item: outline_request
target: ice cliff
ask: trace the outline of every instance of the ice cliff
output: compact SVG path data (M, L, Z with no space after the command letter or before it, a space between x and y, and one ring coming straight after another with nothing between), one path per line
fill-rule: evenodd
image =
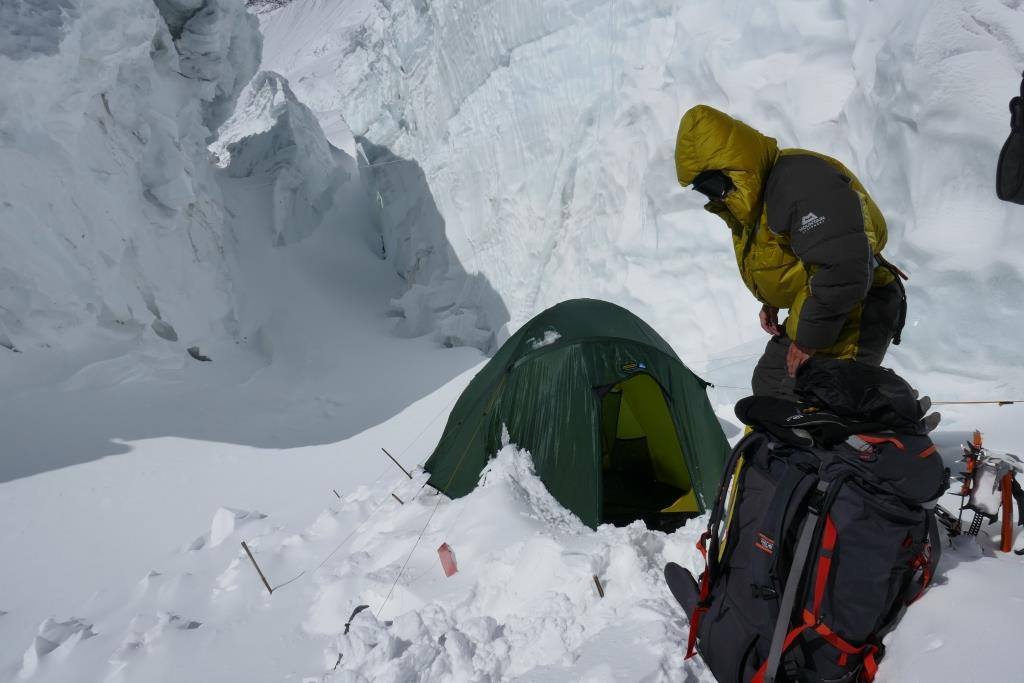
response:
M688 107L701 101L722 108L778 138L782 145L815 149L841 158L856 171L887 214L891 238L886 255L910 272L910 325L893 360L912 370L937 369L1022 387L1018 341L1024 333L1024 300L1010 293L1023 289L1019 208L996 201L993 190L995 161L1007 128L1006 102L1016 89L1024 53L1024 21L1017 1L838 3L800 5L710 1L606 0L475 2L469 0L405 1L365 0L343 3L296 2L259 15L266 38L265 65L290 78L296 93L323 121L342 116L358 137L388 151L374 167L385 230L399 228L415 201L403 179L411 162L421 169L453 255L464 268L492 286L509 310L513 327L550 304L570 296L598 296L631 306L667 335L686 359L702 359L745 344L744 353L761 343L755 303L736 278L727 230L675 181L671 155L678 118ZM969 340L949 328L951 319L973 330Z
M16 0L0 8L0 66L8 89L0 105L0 220L5 246L0 257L0 332L12 346L27 348L69 347L92 338L97 326L118 337L153 333L168 340L189 340L222 333L233 325L229 253L225 246L223 203L205 147L260 62L261 39L255 19L247 14L241 0L161 0L152 2L62 0L58 3Z

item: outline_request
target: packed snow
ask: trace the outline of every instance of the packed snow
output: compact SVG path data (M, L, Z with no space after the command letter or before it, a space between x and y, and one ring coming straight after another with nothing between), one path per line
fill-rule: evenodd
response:
M855 170L890 220L889 258L911 272L909 328L887 360L934 400L1024 399L1021 208L994 199L995 161L1024 63L1024 5L1015 0L859 3L626 0L345 0L11 0L0 3L0 228L5 238L0 260L0 431L5 437L0 463L0 680L67 681L245 680L348 681L712 681L699 659L683 660L687 621L660 579L666 560L699 570L700 519L669 535L642 526L587 528L554 501L533 473L530 455L507 442L471 494L454 501L431 491L421 470L460 391L509 332L562 298L591 295L626 305L662 332L690 367L716 385L708 392L731 439L739 434L732 412L763 344L754 301L739 283L727 231L675 182L672 155L677 119L690 105L706 102L744 119L781 142L833 154ZM999 529L947 548L934 586L887 639L880 681L1018 680L1022 557L994 552ZM954 471L959 444L979 427L994 450L1022 451L1022 406L940 405L944 418L936 439ZM437 552L443 542L455 551L459 572L446 579ZM245 541L274 590L270 595L240 542ZM410 480L384 456L384 447L414 473ZM533 346L558 343L558 330L547 330Z

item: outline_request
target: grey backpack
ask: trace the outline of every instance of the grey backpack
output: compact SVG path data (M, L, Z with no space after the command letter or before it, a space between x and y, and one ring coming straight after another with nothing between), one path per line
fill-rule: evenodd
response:
M760 428L745 437L733 451L706 530L698 545L707 562L691 617L687 657L698 652L720 683L774 681L871 681L883 652L882 639L896 625L905 608L922 594L932 578L941 549L933 506L948 486L948 474L928 435L886 432L854 435L829 448L788 444Z

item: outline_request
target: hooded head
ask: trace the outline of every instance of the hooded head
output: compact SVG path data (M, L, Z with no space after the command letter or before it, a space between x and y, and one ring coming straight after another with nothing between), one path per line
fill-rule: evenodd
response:
M689 186L699 174L706 171L721 171L727 175L735 187L720 203L745 227L751 226L760 215L763 191L769 172L780 154L776 140L763 135L751 127L709 106L697 105L686 112L680 121L675 150L675 161L678 180L682 186Z

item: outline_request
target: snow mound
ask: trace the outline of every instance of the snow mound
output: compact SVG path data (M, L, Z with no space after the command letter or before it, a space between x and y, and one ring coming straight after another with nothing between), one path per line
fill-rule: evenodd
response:
M585 671L605 671L605 680L635 680L649 674L662 681L683 675L683 663L677 647L683 633L660 575L666 555L677 558L697 539L695 530L683 530L671 537L645 529L641 523L624 528L604 526L595 533L557 503L534 473L530 454L510 444L500 450L481 474L480 487L455 502L422 490L412 498L407 492L423 486L425 475L396 492L406 503L366 517L353 531L341 537L349 557L336 556L312 577L317 589L302 626L311 636L330 637L321 659L339 680L496 681L525 676L580 677ZM622 640L647 643L651 656L605 663L601 647ZM436 549L446 541L458 556L459 572L446 579ZM621 615L642 605L642 615L624 624ZM599 596L593 577L600 579L606 597ZM370 608L352 614L361 603Z
M267 515L257 512L252 512L221 507L217 510L212 521L209 539L210 547L216 547L232 536L235 532L238 525L244 521L251 520L265 519Z
M478 491L486 491L497 488L501 491L489 493L517 503L521 513L543 522L548 526L568 532L580 533L585 527L578 518L563 507L551 494L535 472L532 457L528 452L521 450L510 444L507 430L503 426L502 435L503 448L487 464L481 473Z
M219 508L202 551L170 555L127 592L113 590L93 597L85 614L103 614L101 629L65 627L57 640L88 637L88 647L65 645L66 654L33 670L33 681L103 680L115 675L127 680L145 680L170 670L184 680L276 680L291 675L354 681L499 681L518 677L609 680L680 680L693 665L684 663L679 648L686 623L662 583L661 568L666 560L689 561L698 528L667 536L635 524L626 528L604 527L594 532L557 504L534 473L530 454L506 444L483 472L479 488L454 502L425 488L426 474L399 481L384 479L341 496L336 505L292 522ZM269 596L244 550L227 539L242 534L275 591ZM459 572L446 579L436 551L446 541L458 555ZM608 658L612 647L641 648L643 656ZM593 577L598 577L605 595L600 596Z
M40 625L38 633L32 644L24 654L19 674L20 678L30 678L37 673L47 657L57 654L58 659L66 657L78 642L96 636L92 624L78 618L74 618L61 622L49 617Z

